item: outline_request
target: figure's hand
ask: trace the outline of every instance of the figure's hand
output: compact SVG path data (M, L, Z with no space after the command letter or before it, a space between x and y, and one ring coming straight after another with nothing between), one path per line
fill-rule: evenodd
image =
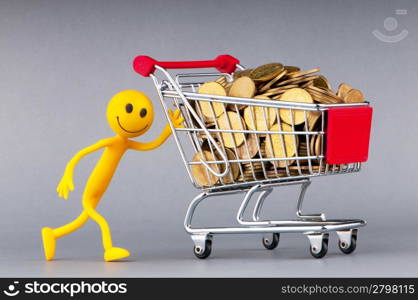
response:
M177 128L184 128L184 125L181 124L184 122L184 118L181 115L181 111L178 109L174 112L170 109L168 110L169 116L172 122L174 127Z
M63 198L68 199L68 196L69 192L74 190L72 175L67 172L65 172L59 184L58 185L56 190L60 198Z

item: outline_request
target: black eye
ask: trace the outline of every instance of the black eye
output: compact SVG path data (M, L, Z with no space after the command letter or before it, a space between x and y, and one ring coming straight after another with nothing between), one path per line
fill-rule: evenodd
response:
M146 115L147 113L147 111L144 107L142 110L141 108L140 115L143 119Z
M133 105L129 103L127 104L126 105L125 109L127 113L131 113L133 110Z

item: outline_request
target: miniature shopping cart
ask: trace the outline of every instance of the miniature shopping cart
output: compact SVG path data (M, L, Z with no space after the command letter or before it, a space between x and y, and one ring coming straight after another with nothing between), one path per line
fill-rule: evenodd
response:
M367 161L370 134L372 110L368 102L348 104L313 104L198 94L197 90L204 82L224 76L228 81L232 81L233 72L237 69L244 70L237 59L229 55L220 55L216 59L207 61L171 62L159 62L147 56L137 56L133 64L135 71L144 76L150 76L154 82L167 118L170 123L174 138L191 181L202 192L193 199L187 211L184 224L194 243L194 254L199 258L206 258L211 254L213 236L218 234L263 233L262 243L266 249L275 249L279 242L280 233L303 233L308 237L310 244L310 253L316 258L321 258L327 253L329 232L336 232L339 240L339 247L343 253L350 254L356 249L357 232L359 227L365 226L366 222L359 219L327 219L324 214L307 214L302 212L303 199L310 182L311 177L329 175L354 173L360 171L362 162ZM280 110L286 110L291 117L295 111L303 112L305 126L290 122L291 130L246 130L244 125L239 129L225 129L216 122L207 127L199 103L209 103L213 113L213 106L221 104L226 115L227 109L239 110L239 106L260 107L274 111L280 121ZM204 200L211 197L235 194L244 193L244 198L237 212L237 227L215 227L197 228L192 225L193 216L197 206ZM233 155L227 155L239 151L250 152L246 139L240 149L235 145L227 149L221 136L226 134L233 135L237 134L254 135L266 141L276 137L275 141L284 149L284 136L291 136L294 141L302 139L307 146L304 152L298 151L291 157L265 157L261 148L257 157ZM301 189L297 203L296 220L261 220L261 211L266 198L276 186L300 185ZM200 166L210 178L216 177L217 182L210 186L200 186L193 174L192 170L194 166ZM183 128L174 128L167 111L173 107L180 109L185 120ZM172 75L166 69L190 69L192 68L216 68L219 72L212 73L185 73ZM316 114L320 120L318 129L308 126L309 114ZM203 151L207 151L217 158L209 160L203 155L197 160L192 158ZM250 218L245 216L252 198L257 198ZM238 170L238 176L225 180L233 167ZM310 145L315 138L315 148ZM157 70L162 78L156 77ZM274 164L280 164L280 169Z

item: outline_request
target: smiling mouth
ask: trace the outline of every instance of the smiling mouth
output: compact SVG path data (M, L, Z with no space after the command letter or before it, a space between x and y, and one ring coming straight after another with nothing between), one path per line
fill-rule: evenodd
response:
M121 124L119 120L119 119L118 115L116 118L119 125L121 129L125 131L125 132L132 133L139 133L145 130L146 128L147 130L148 124L146 125L141 129L136 131L130 131L124 128Z

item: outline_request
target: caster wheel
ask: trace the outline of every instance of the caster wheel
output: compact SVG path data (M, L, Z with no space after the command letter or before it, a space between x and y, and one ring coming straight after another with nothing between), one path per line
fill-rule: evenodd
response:
M316 247L312 245L310 247L310 251L311 255L315 258L322 258L327 254L328 248L328 234L326 234L322 239L321 245L321 249L320 250L316 249Z
M212 245L212 241L210 240L206 240L205 243L205 249L202 249L202 248L198 246L194 246L194 247L193 251L196 257L200 259L204 259L210 256L211 252Z
M340 241L339 242L339 249L345 254L351 254L356 248L357 234L353 232L352 236L351 237L350 245L348 247L347 243Z
M278 233L274 233L270 236L263 236L262 241L263 246L267 249L270 250L271 250L275 249L278 245L279 244L280 234Z

